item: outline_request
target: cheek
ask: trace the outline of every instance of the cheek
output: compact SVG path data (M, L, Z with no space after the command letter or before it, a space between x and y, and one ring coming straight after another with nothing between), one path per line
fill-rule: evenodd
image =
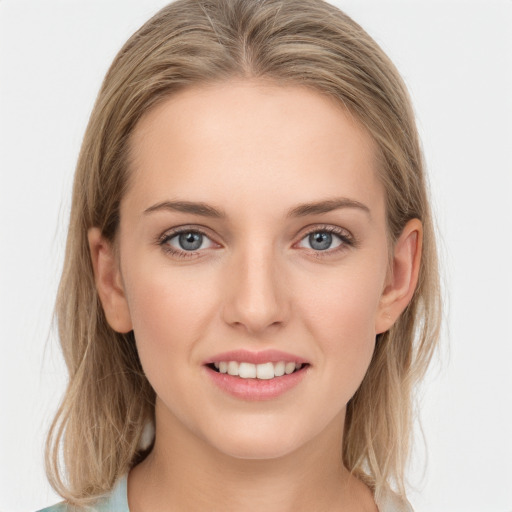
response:
M317 282L317 286L309 288L309 293L302 294L301 315L308 330L317 343L317 349L320 353L319 360L323 362L325 379L330 379L333 392L343 394L337 398L345 404L358 388L368 368L374 351L376 335L375 324L379 304L382 279L382 271L371 272L371 266L360 272L354 269L350 272L342 273L335 279L331 278L325 282Z
M302 314L311 321L311 328L318 328L333 333L330 337L333 341L346 338L352 334L363 333L371 337L375 337L375 320L378 310L384 278L384 272L380 269L381 265L368 265L360 269L348 268L324 277L317 275L313 286L310 281L301 289Z
M205 326L210 323L213 312L211 305L214 295L208 280L190 272L174 271L167 266L158 263L153 265L147 264L128 269L125 285L133 327L142 364L149 377L150 372L169 373L169 367L180 368L179 361L184 362L184 357L189 358L193 352L193 348L204 332Z

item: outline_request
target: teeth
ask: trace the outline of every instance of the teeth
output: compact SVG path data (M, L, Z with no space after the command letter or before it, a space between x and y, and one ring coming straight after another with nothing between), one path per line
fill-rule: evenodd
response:
M270 362L256 365L251 363L243 362L239 363L235 361L224 361L214 363L215 368L219 370L220 373L226 373L233 376L238 376L245 379L252 379L257 378L262 380L266 380L292 373L296 370L300 370L304 366L300 363L282 361L275 363Z
M240 377L245 379L250 378L256 378L257 374L257 369L255 365L253 364L243 362L238 364L238 374Z
M285 373L287 374L291 374L295 369L295 363L293 362L287 362L285 366Z
M276 377L283 376L285 373L285 363L283 362L279 362L274 365L274 374Z
M258 379L265 379L265 380L274 378L275 374L274 366L273 364L269 362L270 363L260 364L256 365L256 375Z
M235 361L229 361L227 365L227 372L229 375L236 376L238 375L239 364Z

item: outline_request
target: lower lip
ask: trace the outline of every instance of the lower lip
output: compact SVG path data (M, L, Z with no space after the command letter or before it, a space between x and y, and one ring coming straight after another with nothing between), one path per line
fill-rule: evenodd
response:
M278 397L297 386L306 375L309 366L304 367L294 373L266 380L253 378L249 379L245 379L227 374L217 372L206 366L205 368L209 377L217 387L230 395L243 400L254 401L270 400Z

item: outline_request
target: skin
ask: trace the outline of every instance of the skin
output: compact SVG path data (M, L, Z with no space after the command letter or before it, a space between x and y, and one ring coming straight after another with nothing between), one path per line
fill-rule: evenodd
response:
M411 299L416 284L421 248L421 222L410 220L390 254L386 232L385 193L377 177L374 145L368 134L334 101L308 89L250 81L233 82L190 88L171 97L144 116L133 131L130 187L122 200L116 251L95 227L88 232L98 291L110 326L120 332L134 331L142 365L156 393L156 444L148 458L129 473L128 493L131 512L198 511L377 511L371 492L342 466L340 454L346 405L358 388L371 361L377 334L390 328ZM241 348L256 352L273 347L308 360L307 373L299 385L275 399L256 402L231 397L212 385L202 362L221 352ZM168 251L180 249L179 239L171 231L179 226L206 233L201 249L179 256ZM218 218L164 208L148 209L167 201L201 202L223 211L226 217ZM300 204L326 201L341 197L363 206L349 206L298 216L287 215ZM311 245L310 232L325 233L325 229L338 229L328 250L319 250Z

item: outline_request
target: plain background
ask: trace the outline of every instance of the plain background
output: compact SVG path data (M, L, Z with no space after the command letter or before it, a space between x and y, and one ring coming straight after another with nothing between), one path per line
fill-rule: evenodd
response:
M425 150L440 234L447 300L446 320L441 349L421 393L421 408L426 445L418 441L412 461L410 499L417 512L512 512L512 337L510 333L512 272L512 0L453 1L411 0L340 0L335 3L361 24L393 59L410 89ZM46 484L42 457L44 436L64 389L65 372L51 325L52 307L61 268L73 172L82 136L101 80L116 52L133 31L167 2L163 0L86 0L48 1L0 0L0 431L0 510L8 512L32 511L60 500Z

